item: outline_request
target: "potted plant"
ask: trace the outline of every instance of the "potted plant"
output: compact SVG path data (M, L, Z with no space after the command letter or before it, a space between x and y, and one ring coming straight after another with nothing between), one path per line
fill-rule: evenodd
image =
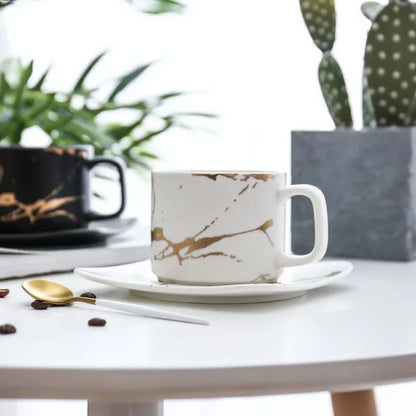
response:
M365 52L362 95L363 113L363 130L354 130L347 90L341 69L331 52L335 39L336 16L334 0L299 0L305 22L315 44L323 53L318 72L319 81L326 104L336 127L335 131L293 131L292 136L292 183L311 183L322 189L327 198L329 219L329 240L328 255L378 259L411 260L416 258L416 131L414 127L416 123L416 5L409 1L391 0L385 6L372 1L363 4L362 11L371 21ZM302 201L292 201L292 245L295 253L308 252L313 243L313 227L306 212L310 207Z
M0 145L20 145L25 131L32 127L40 128L48 136L51 146L87 144L93 146L96 155L108 155L119 156L129 167L149 169L152 159L158 157L148 150L148 144L156 137L175 127L189 128L189 119L197 117L216 117L212 114L189 111L173 111L165 108L165 104L184 95L184 92L176 91L145 97L141 96L128 101L119 98L121 94L149 68L150 64L142 65L108 82L94 86L88 85L90 75L105 56L105 51L94 57L91 61L81 72L70 91L50 90L44 86L49 73L49 68L37 79L33 74L34 61L24 64L18 59L8 59L0 64ZM158 14L181 11L185 5L175 0L153 0L149 2L138 0L127 0L145 13ZM15 4L18 0L0 0L0 10ZM120 121L120 111L129 112L126 121Z
M49 70L37 79L33 75L33 61L24 66L18 59L9 59L0 64L0 145L21 145L24 131L34 126L43 130L49 138L50 144L59 146L66 145L87 144L94 147L96 155L115 155L123 159L128 167L138 167L149 168L148 162L157 157L146 148L151 140L174 127L186 127L185 120L191 117L214 117L210 114L193 112L164 112L164 104L184 94L183 92L173 92L126 101L120 100L118 96L150 66L140 66L108 83L109 85L86 86L86 79L105 54L101 53L92 60L82 72L70 91L52 91L43 87ZM130 117L124 121L113 121L112 113L117 114L122 110L128 111ZM147 125L148 118L153 122Z

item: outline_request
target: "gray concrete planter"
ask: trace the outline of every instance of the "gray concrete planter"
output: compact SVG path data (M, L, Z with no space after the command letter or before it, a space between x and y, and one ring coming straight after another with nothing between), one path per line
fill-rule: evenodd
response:
M317 186L323 191L327 199L329 220L329 243L327 255L331 256L399 260L411 260L416 258L416 128L371 128L360 131L349 129L339 129L328 132L316 132L296 131L292 133L292 180L294 184L307 183ZM313 222L310 205L306 200L295 198L292 202L292 243L293 251L298 254L309 252L313 244Z

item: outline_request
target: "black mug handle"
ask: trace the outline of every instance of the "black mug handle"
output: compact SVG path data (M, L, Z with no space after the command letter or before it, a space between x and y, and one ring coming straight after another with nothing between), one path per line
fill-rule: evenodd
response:
M92 212L87 213L87 221L98 220L105 220L115 218L119 216L123 212L125 208L126 199L125 184L124 170L122 165L114 159L105 157L99 156L91 160L86 160L85 164L88 170L90 170L97 165L101 163L108 164L113 166L117 169L119 176L119 180L121 196L121 203L119 209L115 213L109 214L100 214Z

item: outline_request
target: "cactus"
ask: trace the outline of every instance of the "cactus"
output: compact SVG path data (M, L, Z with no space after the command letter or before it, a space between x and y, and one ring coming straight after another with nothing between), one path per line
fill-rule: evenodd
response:
M371 22L365 51L362 96L363 118L363 126L416 126L416 4L408 0L390 0L386 6L373 1L365 2L361 8L362 12ZM300 0L301 10L308 29L315 43L324 54L319 67L319 75L321 87L330 113L336 126L348 126L352 125L351 113L343 76L339 66L331 54L332 47L335 40L335 25L336 21L334 0Z
M416 87L416 11L413 4L400 1L393 1L383 8L378 14L369 31L365 55L365 74L375 111L377 125L381 126L392 125L404 125Z
M322 91L331 116L337 127L347 127L352 125L352 120L348 96L345 85L343 74L339 65L332 55L327 51L323 56L323 57L319 66L319 79Z
M316 46L324 53L332 50L335 39L336 19L334 0L300 0L301 10L308 30Z
M321 86L322 93L331 116L334 122L337 127L348 127L352 126L352 119L348 95L342 70L336 60L331 53L335 41L336 25L336 17L334 0L300 0L302 14L308 30L315 44L323 53L318 72L319 81Z

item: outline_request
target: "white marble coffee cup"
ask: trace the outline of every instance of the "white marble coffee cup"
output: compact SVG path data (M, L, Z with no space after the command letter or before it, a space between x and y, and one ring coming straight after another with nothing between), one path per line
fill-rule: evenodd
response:
M285 267L302 265L320 260L326 252L328 236L327 215L325 199L320 189L310 185L287 185L287 177L286 173L266 172L214 172L192 171L152 171L152 230L151 261L152 269L161 282L196 285L214 285L275 282ZM312 202L315 225L315 245L311 252L305 255L293 255L285 251L286 209L286 200L297 195L307 196Z

